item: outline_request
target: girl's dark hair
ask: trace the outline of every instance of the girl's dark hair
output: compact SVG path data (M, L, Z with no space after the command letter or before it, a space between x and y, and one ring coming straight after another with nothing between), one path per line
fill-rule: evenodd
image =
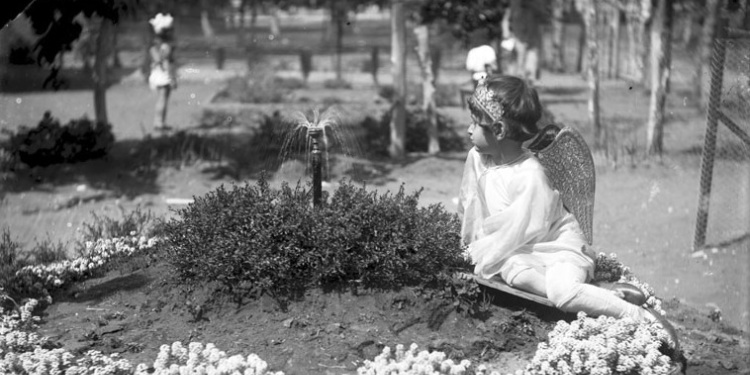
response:
M539 152L549 146L555 139L557 135L561 130L559 126L553 124L549 124L543 128L533 140L528 144L527 149L535 153Z
M506 126L506 138L522 142L524 142L535 136L539 131L537 124L542 115L542 107L536 90L530 86L522 79L517 77L506 75L495 75L487 78L485 82L488 89L492 91L504 110L503 119Z

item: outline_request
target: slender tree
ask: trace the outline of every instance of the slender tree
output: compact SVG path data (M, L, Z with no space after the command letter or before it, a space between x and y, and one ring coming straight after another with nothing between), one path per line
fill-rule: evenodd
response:
M611 32L609 46L610 44L609 73L609 78L620 78L620 39L621 17L621 12L618 6L610 6L610 24Z
M348 10L347 3L342 0L331 0L329 4L330 7L331 23L335 28L335 50L336 52L335 63L336 81L343 81L342 66L343 44L344 37L345 23L347 22Z
M422 90L423 98L422 107L427 117L429 125L428 128L428 153L433 154L439 153L440 149L438 136L437 117L435 100L434 96L435 92L435 77L433 73L430 49L429 36L429 26L425 24L419 24L413 29L418 43L416 49L417 56L422 76Z
M393 158L402 158L405 154L405 130L406 110L405 106L406 96L406 48L405 17L404 0L391 0L391 52L393 85L395 90L393 104L390 127L390 138L389 155Z
M586 32L587 78L589 89L589 98L588 102L589 120L593 128L594 148L599 149L605 148L606 138L601 125L600 114L600 66L598 28L596 26L600 17L599 2L596 0L576 0L577 9L582 13Z
M659 0L656 10L654 22L651 33L651 94L649 116L647 127L647 153L661 155L663 148L663 133L665 105L671 70L671 38L673 18L673 0Z
M211 4L209 0L200 0L199 4L200 8L200 22L202 33L205 38L213 38L215 34L214 29L211 23L210 18L210 8Z
M694 83L693 87L695 91L695 95L699 98L699 105L704 109L708 102L708 90L705 90L704 82L709 82L703 78L705 74L710 71L710 64L714 41L717 30L718 20L719 15L722 4L722 0L706 0L705 7L705 17L704 21L698 49L699 58L696 64L696 69Z

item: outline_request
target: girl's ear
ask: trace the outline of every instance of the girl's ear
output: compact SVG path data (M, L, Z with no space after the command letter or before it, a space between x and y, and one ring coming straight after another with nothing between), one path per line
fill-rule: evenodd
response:
M495 136L498 141L504 139L507 133L507 126L502 122L499 121L492 124Z

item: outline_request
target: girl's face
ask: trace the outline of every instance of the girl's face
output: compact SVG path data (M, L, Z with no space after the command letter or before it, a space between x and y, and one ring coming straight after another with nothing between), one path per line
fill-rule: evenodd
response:
M491 153L498 145L498 140L492 130L491 120L482 111L471 111L471 121L468 128L468 132L471 141L479 153L486 154Z

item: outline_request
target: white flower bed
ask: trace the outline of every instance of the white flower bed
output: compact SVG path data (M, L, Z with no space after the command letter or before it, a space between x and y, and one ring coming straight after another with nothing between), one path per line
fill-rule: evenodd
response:
M191 342L187 349L179 342L175 342L171 345L162 345L156 360L153 365L154 372L150 372L145 364L138 365L134 375L145 375L149 374L160 375L180 375L184 374L199 375L232 375L236 374L253 375L267 374L272 375L283 375L283 372L269 372L267 363L254 354L250 354L246 357L241 355L229 356L210 343L205 346L197 342Z
M31 314L39 301L30 299L13 311L3 311L0 323L0 374L39 375L181 375L185 374L206 375L264 375L283 375L283 372L269 372L267 363L254 354L229 356L212 344L190 343L186 349L180 342L162 346L152 368L143 363L135 367L115 354L107 356L97 351L90 351L78 358L63 349L49 349L51 342L35 333L38 318ZM670 359L659 352L661 342L668 339L668 334L655 323L637 323L630 319L618 319L603 317L593 319L580 312L577 319L569 324L561 320L549 335L549 342L540 344L533 359L526 369L517 371L515 375L568 374L668 374L670 370ZM15 274L14 287L37 292L52 303L47 290L90 277L99 268L116 259L129 256L153 247L157 240L133 235L129 237L97 240L86 244L88 256L53 264L24 267ZM470 361L464 360L457 363L450 359L442 352L417 351L417 345L412 343L408 350L398 344L394 353L386 346L381 354L357 369L358 375L430 374L461 375L469 371L482 375L486 373L485 365L473 367ZM596 280L628 282L640 288L649 297L645 305L665 314L649 285L641 282L612 255L598 254ZM0 298L8 298L0 288Z
M359 367L357 371L358 375L393 375L397 374L422 375L444 374L448 375L463 375L471 365L471 361L463 360L457 363L450 359L446 359L446 354L442 352L436 351L432 352L424 351L417 353L418 344L412 343L408 350L404 350L404 346L400 344L396 346L396 350L393 354L388 346L385 347L380 355L379 355L372 361L366 360L363 366Z
M540 343L537 352L526 370L518 373L525 375L560 374L565 375L580 374L603 375L626 374L641 374L646 375L669 374L671 367L670 358L660 353L659 348L662 341L668 339L667 333L656 323L640 323L629 318L621 319L601 316L595 319L587 317L585 313L580 312L577 319L569 324L561 320L549 335L549 343Z
M130 237L122 237L110 239L100 239L86 242L86 256L50 264L27 266L17 271L14 279L15 287L20 290L25 290L45 296L49 290L60 287L71 282L85 279L93 275L95 271L114 260L130 256L136 253L150 249L156 244L157 238L138 237L132 232Z

